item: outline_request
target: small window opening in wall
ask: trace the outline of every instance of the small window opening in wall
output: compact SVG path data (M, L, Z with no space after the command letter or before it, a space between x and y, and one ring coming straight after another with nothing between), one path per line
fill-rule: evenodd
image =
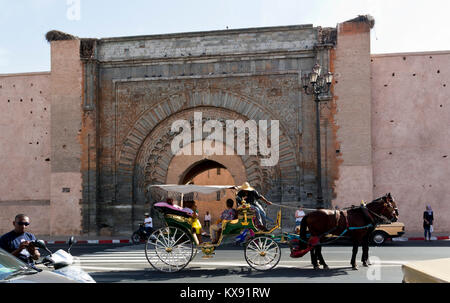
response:
M32 101L30 102L33 102L33 98L29 99Z
M403 57L403 60L406 60L406 57Z
M20 99L20 102L23 102L23 99Z
M32 88L33 84L32 82L30 86L31 86Z
M440 70L437 70L437 73L440 73Z
M65 193L69 193L70 192L70 188L62 188L62 192Z
M413 75L414 76L416 76L415 72Z
M221 173L221 168L217 168L217 175L220 175Z
M216 200L219 201L220 201L220 192L217 192Z
M45 160L46 162L50 162L50 158L46 158Z
M392 73L392 77L396 76L395 75L395 73Z
M336 154L339 154L340 152L339 148L337 151L336 149Z

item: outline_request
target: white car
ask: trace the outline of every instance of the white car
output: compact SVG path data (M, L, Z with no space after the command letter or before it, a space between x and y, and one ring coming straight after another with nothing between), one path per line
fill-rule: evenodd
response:
M0 283L79 283L75 281L64 276L63 275L44 270L40 272L28 266L23 262L9 253L4 250L0 248Z

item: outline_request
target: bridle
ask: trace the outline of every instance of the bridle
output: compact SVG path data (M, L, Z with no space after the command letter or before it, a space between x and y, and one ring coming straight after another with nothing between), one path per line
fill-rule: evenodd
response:
M371 215L375 216L376 218L380 219L381 223L385 224L389 224L393 223L392 219L390 219L385 216L381 214L378 214L368 208L367 209ZM391 201L388 200L388 195L383 196L371 202L377 202L380 200L384 200L385 205L389 205L392 209L393 208L397 216L398 216L398 208L393 206Z

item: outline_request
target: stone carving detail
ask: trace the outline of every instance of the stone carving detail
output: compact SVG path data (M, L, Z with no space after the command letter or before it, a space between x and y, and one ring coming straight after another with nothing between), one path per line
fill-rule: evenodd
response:
M203 115L203 123L210 119L218 120L225 124L227 119L236 120L261 119L266 120L277 119L272 113L248 99L241 99L227 92L216 92L219 96L212 93L209 89L205 91L191 91L184 100L167 98L152 106L152 108L137 115L137 109L133 110L139 118L135 118L134 123L129 129L128 134L119 132L125 136L119 153L118 166L123 181L133 185L131 194L136 204L144 203L148 198L145 188L150 184L166 182L167 169L173 156L171 152L171 143L176 134L170 131L171 123L178 119L184 119L192 122L194 111L201 111ZM248 180L263 193L270 191L276 195L283 176L296 176L297 156L294 146L280 120L280 161L284 161L282 167L262 167L257 156L241 156L246 170ZM134 119L129 116L125 118L128 124ZM295 178L290 182L296 182Z

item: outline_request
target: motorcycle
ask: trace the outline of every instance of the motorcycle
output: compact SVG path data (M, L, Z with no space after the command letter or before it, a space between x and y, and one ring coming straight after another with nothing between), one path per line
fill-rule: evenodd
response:
M140 225L139 223L139 229L134 232L131 237L132 243L134 244L138 244L142 242L146 242L149 238L149 236L152 241L156 240L155 236L151 235L151 231L150 233L146 231L145 226L142 222Z
M69 247L67 251L60 249L54 253L50 251L43 240L37 240L32 243L37 247L43 249L50 254L46 256L40 261L34 264L43 264L49 268L53 268L53 273L59 274L64 276L75 281L82 283L96 283L94 279L86 272L79 266L74 265L76 259L72 256L70 252L71 248L75 242L73 235L68 241Z

